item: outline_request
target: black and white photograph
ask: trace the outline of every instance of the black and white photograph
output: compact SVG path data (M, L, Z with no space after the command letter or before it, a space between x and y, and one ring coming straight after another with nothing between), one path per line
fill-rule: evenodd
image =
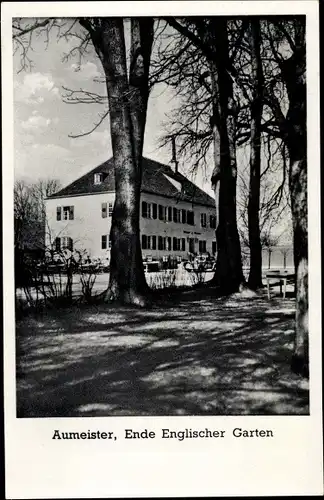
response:
M171 7L160 15L133 8L117 15L106 6L101 15L77 17L79 3L70 3L70 14L11 16L12 120L13 148L10 199L12 203L12 266L12 309L14 313L10 345L14 346L11 369L14 397L13 417L19 426L54 421L49 439L58 447L58 440L76 439L75 417L90 439L100 438L116 417L142 417L140 426L125 425L121 438L154 438L145 417L175 417L173 426L163 425L161 447L168 441L221 441L228 433L236 443L253 439L255 443L275 438L274 425L295 416L311 422L310 384L320 383L317 353L321 333L311 320L311 283L320 283L320 262L314 258L318 241L312 246L309 234L319 235L318 192L309 190L313 177L319 179L319 154L309 146L311 130L317 136L317 115L310 100L309 57L318 40L308 47L309 26L307 12L276 8L274 12L234 9L226 12L222 2L206 2L217 6L211 14L183 9L173 15ZM230 430L224 430L217 417L240 417ZM250 425L243 417L274 417ZM187 418L184 423L181 417L208 417L208 423ZM116 440L114 432L105 433L103 439ZM93 426L91 417L103 417Z
M306 98L306 52L305 17L214 17L175 19L134 18L18 19L13 20L14 64L15 160L14 212L17 363L17 416L22 417L148 415L179 415L308 414L308 344Z

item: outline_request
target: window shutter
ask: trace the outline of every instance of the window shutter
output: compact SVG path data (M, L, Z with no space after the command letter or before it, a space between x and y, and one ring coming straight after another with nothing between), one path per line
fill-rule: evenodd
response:
M74 206L70 206L70 220L74 220Z
M107 218L107 203L103 203L102 202L101 207L102 218Z
M58 206L57 208L56 217L57 221L60 221L62 216L62 207Z
M101 245L102 249L107 249L107 235L102 235L101 240Z
M143 218L147 218L147 204L144 200L142 203L142 216Z
M159 205L158 208L159 220L164 220L163 214L164 210L163 211L164 207L161 205Z
M108 209L108 213L109 217L112 217L113 207L113 203L109 203Z
M142 235L142 249L147 249L147 239L146 235Z
M156 236L152 236L152 249L155 250L156 250Z
M153 218L153 219L157 219L157 203L156 205L154 202L152 211L153 215L152 214Z
M73 252L73 240L70 236L69 241L69 247L68 247L71 252Z
M177 238L175 237L173 237L173 250L176 251L177 249Z
M182 238L182 251L185 251L185 245L186 243L185 238Z

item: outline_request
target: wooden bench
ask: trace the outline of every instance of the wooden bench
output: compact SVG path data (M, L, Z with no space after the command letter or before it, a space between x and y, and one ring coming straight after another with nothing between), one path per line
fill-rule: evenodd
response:
M280 289L280 295L283 295L284 300L286 296L286 291L287 281L295 281L295 274L285 270L270 270L266 272L267 288L268 299L270 299L270 281L273 280L279 281ZM282 284L283 286L283 291L282 288Z

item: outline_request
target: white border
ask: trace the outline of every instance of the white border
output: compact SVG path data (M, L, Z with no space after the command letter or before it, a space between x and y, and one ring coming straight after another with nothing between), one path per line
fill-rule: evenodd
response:
M122 497L256 495L298 495L323 493L322 471L321 376L320 193L319 76L319 45L318 2L308 1L145 2L84 2L2 3L2 22L3 164L4 333L5 433L6 494L9 499ZM114 15L192 15L233 14L238 15L307 14L308 149L309 223L310 377L311 383L310 416L284 417L199 417L137 418L15 419L15 357L13 246L13 109L11 17L75 16L76 7L80 16ZM127 442L119 439L117 446L106 442L59 442L51 440L53 429L58 428L63 431L92 429L113 430L120 434L124 428L130 425L134 428L148 427L158 432L162 425L175 428L200 426L229 430L235 426L254 428L258 426L275 430L275 440L244 441L231 439L180 443L175 441Z

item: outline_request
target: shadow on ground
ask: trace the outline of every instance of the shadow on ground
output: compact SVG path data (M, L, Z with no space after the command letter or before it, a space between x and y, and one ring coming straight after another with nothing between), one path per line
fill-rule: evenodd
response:
M263 294L254 298L243 298L239 296L216 298L209 294L202 297L198 292L182 293L182 298L165 307L157 306L147 311L105 305L77 307L56 311L49 311L37 316L30 315L17 322L17 417L115 416L210 415L239 415L308 414L308 382L290 372L290 360L293 346L294 300L274 298L268 301Z

